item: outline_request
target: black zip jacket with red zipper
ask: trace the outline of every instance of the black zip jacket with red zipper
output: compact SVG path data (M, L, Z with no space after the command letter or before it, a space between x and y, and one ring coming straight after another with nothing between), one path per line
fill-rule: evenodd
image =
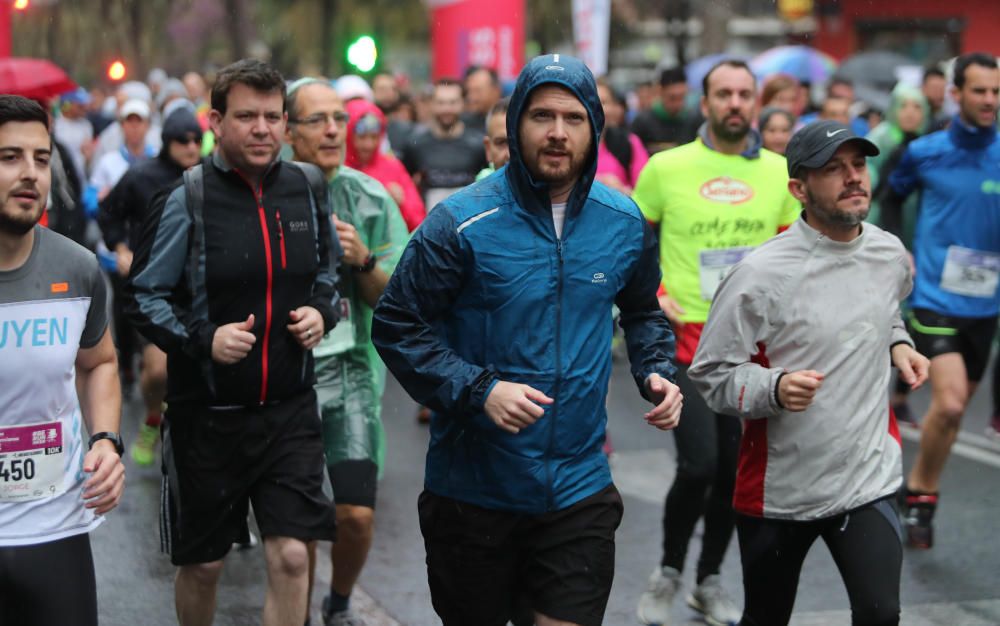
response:
M304 169L312 165L275 161L256 186L216 154L185 175L202 183L203 200L195 201L183 183L155 196L136 248L127 293L126 313L138 331L168 354L168 403L195 403L213 406L242 406L273 403L310 389L314 382L312 353L301 348L287 328L291 311L302 306L312 306L322 315L326 332L337 322L339 307L336 281L340 247L330 221L327 197L315 198ZM255 343L248 356L233 365L218 364L211 359L212 340L218 326L246 320L253 313Z

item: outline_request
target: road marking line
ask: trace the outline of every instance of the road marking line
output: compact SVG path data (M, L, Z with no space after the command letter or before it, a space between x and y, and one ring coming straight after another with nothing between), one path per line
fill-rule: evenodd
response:
M985 449L971 442L978 442L977 437L985 441L990 441L984 436L980 436L970 433L960 433L957 441L953 444L951 453L995 468L1000 469L1000 453L989 449ZM920 431L909 428L901 428L900 433L903 438L914 443L919 443L920 437Z

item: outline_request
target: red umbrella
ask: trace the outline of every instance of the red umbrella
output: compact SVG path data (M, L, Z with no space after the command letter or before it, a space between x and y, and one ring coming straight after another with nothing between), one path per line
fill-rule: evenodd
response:
M44 100L78 88L76 84L67 75L63 70L48 60L29 58L1 58L0 63L0 93L20 95L28 98Z

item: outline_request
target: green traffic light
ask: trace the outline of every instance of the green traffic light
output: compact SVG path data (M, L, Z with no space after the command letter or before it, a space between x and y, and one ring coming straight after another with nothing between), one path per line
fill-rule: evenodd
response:
M378 54L377 47L374 39L368 35L363 35L353 42L347 49L347 59L349 63L361 72L369 72L375 67Z

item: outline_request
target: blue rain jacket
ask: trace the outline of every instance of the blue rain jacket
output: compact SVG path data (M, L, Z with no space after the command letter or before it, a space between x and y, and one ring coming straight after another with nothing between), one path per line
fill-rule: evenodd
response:
M413 399L433 409L424 486L433 493L487 508L531 514L563 509L611 484L611 474L602 447L607 419L605 401L611 369L612 304L619 306L633 373L642 394L646 377L655 372L673 381L674 335L655 298L660 278L655 236L632 200L594 181L598 140L604 120L592 73L579 61L564 55L548 55L529 61L518 78L507 119L511 164L438 204L414 233L374 312L373 341L386 364ZM554 230L548 184L533 180L523 162L516 128L533 89L552 82L569 89L587 108L593 141L585 169L569 198L561 240ZM498 380L528 384L556 400L536 423L513 435L501 430L484 412L484 401Z

